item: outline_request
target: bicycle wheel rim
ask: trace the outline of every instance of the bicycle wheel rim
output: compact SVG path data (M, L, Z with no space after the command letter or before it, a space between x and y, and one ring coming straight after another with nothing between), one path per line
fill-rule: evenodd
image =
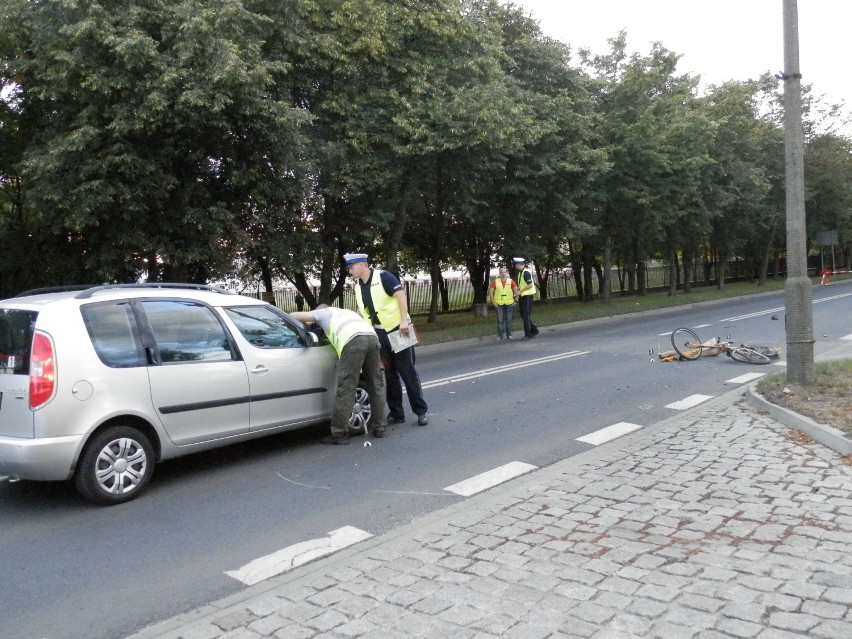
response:
M695 332L682 326L671 333L671 342L674 349L681 358L688 360L696 360L701 356L702 348L700 340Z
M757 351L744 347L740 347L731 351L731 357L737 362L760 365L765 365L770 363L771 359L767 356Z

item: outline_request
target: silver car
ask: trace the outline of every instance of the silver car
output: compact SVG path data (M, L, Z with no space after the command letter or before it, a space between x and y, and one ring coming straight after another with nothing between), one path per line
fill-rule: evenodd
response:
M135 498L151 480L155 462L329 420L335 393L337 356L328 343L270 304L208 286L157 284L100 286L80 290L34 291L0 303L0 480L73 480L81 495L99 504L117 504ZM362 429L370 419L369 397L359 387L349 427Z

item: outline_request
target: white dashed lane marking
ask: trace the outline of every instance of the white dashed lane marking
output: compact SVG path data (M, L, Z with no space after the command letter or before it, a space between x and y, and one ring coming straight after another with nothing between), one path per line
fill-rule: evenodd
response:
M664 407L676 410L686 410L706 401L713 398L713 396L698 394L694 394L682 400L668 404Z
M576 440L596 446L612 440L643 427L636 424L625 422L620 422L613 425L580 437Z
M345 526L328 533L327 537L301 542L254 560L236 570L225 572L231 577L247 585L253 585L316 559L326 556L371 537L371 533L349 526ZM536 469L535 465L514 461L447 487L443 490L465 497L470 496ZM581 355L587 353L574 351L555 356L526 361L516 365L483 370L472 374L437 380L430 385L437 386L523 367ZM625 422L620 422L578 438L582 442L597 446L639 429L641 425ZM713 396L697 394L665 406L670 409L685 410L712 398ZM763 373L748 373L727 381L726 383L741 384L761 377ZM851 335L841 339L852 339Z
M514 461L447 487L444 490L463 496L467 497L492 487L538 468L533 465L521 462Z
M318 559L370 538L372 534L351 526L345 526L329 532L327 537L300 542L254 560L236 570L226 571L227 575L247 585L253 585L286 572L313 560ZM460 482L443 490L467 497L534 470L537 466L515 461Z
M329 532L327 537L301 542L252 561L239 569L231 571L225 573L247 585L253 585L313 560L325 556L349 546L372 537L370 533L350 526L346 526Z

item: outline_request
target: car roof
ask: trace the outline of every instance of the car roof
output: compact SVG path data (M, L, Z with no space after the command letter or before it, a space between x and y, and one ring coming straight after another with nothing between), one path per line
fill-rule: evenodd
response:
M81 287L60 287L36 289L2 301L2 306L43 307L48 304L68 300L76 300L81 303L90 300L102 300L136 298L173 298L198 300L214 306L250 305L255 304L261 305L266 303L255 298L235 294L222 288L209 285L176 283L141 283L139 284L116 284Z

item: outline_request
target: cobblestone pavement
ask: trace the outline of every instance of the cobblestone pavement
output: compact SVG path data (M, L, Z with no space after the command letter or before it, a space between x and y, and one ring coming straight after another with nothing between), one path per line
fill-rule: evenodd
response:
M343 638L366 637L539 638L588 637L599 639L646 638L832 638L852 638L852 461L746 406L740 389L688 412L495 488L332 556L253 586L232 597L142 630L132 639Z

